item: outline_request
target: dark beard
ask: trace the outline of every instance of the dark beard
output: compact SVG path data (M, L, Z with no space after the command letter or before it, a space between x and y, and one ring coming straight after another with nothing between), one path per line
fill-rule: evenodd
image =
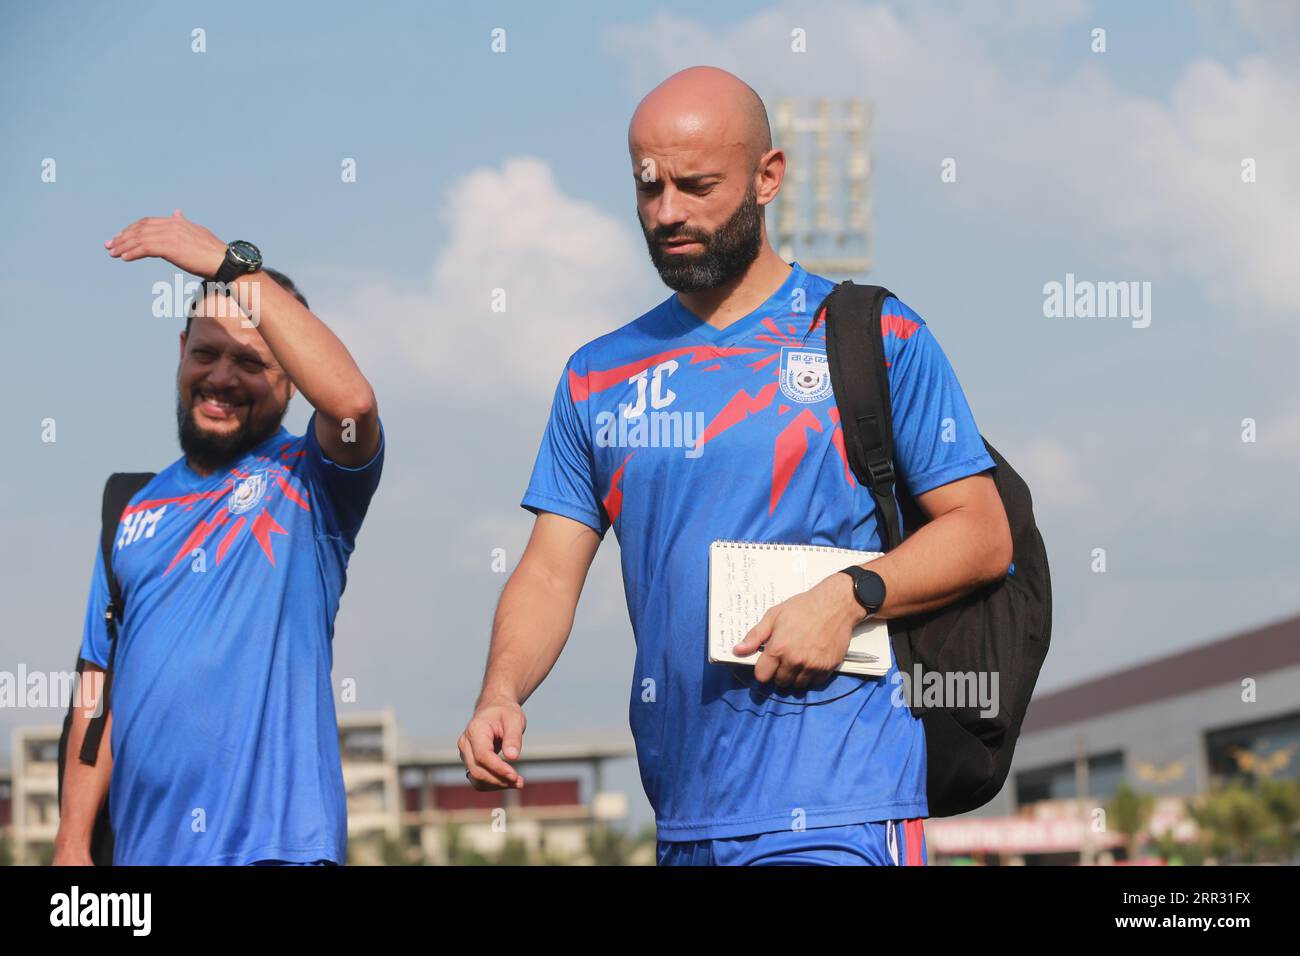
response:
M192 467L205 472L217 471L236 461L275 434L280 428L287 406L281 408L278 414L260 421L251 418L228 436L214 436L200 431L195 424L192 407L188 409L184 406L178 390L177 401L177 415L179 443L184 454Z
M742 273L759 256L762 240L762 212L756 201L756 194L752 184L733 215L710 235L696 231L647 230L638 215L652 261L665 285L678 292L692 292L715 288ZM694 240L702 243L703 251L693 255L666 253L659 244L665 240L682 238Z

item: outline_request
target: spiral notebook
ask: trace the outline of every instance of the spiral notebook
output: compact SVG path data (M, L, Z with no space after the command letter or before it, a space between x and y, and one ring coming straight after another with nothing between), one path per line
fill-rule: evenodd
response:
M858 551L827 546L719 540L710 545L708 661L755 665L762 653L742 658L730 652L770 607L812 587L820 581L851 564L863 564L881 556L881 552ZM845 661L837 670L842 673L869 676L884 676L893 662L887 622L870 620L859 625L853 631Z

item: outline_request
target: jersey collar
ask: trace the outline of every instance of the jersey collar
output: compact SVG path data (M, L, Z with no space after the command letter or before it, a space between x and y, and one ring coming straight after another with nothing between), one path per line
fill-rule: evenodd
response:
M206 476L202 476L192 469L183 455L178 462L180 475L186 485L196 487L214 481L222 481L229 477L231 470L248 470L249 463L260 456L278 460L276 449L282 444L293 441L294 437L282 424L278 431L247 452L240 458Z
M734 340L749 332L765 318L786 319L790 314L790 301L795 289L805 285L808 274L798 262L790 262L792 270L780 287L765 301L750 313L722 329L717 328L702 320L683 305L675 293L668 300L669 312L675 322L686 332L700 336L716 344Z

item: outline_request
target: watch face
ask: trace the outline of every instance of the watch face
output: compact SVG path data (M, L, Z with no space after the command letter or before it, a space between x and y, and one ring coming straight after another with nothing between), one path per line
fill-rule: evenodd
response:
M883 579L873 572L868 571L857 576L855 582L855 589L859 602L868 608L877 609L884 603L885 595L885 589Z
M229 250L233 257L247 264L251 271L261 267L261 258L259 250L249 242L238 240L229 244Z

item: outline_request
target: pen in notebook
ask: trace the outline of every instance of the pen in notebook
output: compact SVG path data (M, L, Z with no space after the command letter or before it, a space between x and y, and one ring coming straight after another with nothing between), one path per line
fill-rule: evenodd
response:
M845 655L845 661L860 662L878 662L879 656L867 652L850 650Z

